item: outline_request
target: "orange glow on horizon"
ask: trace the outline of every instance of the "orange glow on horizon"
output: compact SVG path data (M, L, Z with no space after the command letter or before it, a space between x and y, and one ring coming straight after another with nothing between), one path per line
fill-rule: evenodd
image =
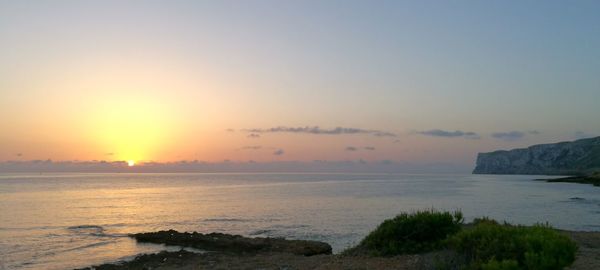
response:
M174 110L169 106L162 103L156 98L129 96L118 96L114 97L107 97L94 103L89 114L87 131L90 142L96 145L96 149L100 151L114 153L114 160L128 160L129 167L135 165L135 160L143 160L156 159L160 152L169 147L166 142L172 141L175 128L173 123L176 118L173 114Z

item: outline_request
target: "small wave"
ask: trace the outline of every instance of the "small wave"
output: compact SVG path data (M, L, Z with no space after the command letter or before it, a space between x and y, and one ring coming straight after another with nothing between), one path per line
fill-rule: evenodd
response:
M568 199L570 200L565 201L561 201L563 202L572 203L583 204L600 206L600 200L594 199L588 199L581 197L572 197Z
M119 233L106 233L104 228L103 226L95 225L78 225L76 226L71 226L67 228L69 230L76 233L81 234L89 235L99 237L108 237L112 238L121 237L128 237L128 235L127 234Z
M32 227L0 227L0 231L12 231L10 230L23 231L42 230L48 230L65 228L62 226L34 226Z
M73 226L67 227L67 230L77 234L91 235L94 236L105 236L104 229L102 226L94 225L76 225L78 226Z
M109 237L113 238L122 237L129 237L129 235L127 234L121 233L123 234L115 233L110 234L106 233L100 233L98 234L92 234L92 235L100 237Z
M114 224L108 224L103 226L119 227L122 227L130 225L131 224L125 223L116 223Z
M209 219L204 219L201 221L208 222L247 222L251 221L250 219L232 218L207 218Z
M71 226L66 229L72 230L87 229L92 229L103 230L103 227L98 225L79 225L75 226Z
M249 235L253 236L258 235L262 235L267 234L272 232L273 230L264 229L262 230L257 230L249 233Z
M114 243L117 241L104 241L102 242L92 243L90 244L79 246L62 250L61 252L67 252L84 249L96 247L102 246Z
M282 229L293 229L306 228L310 227L310 225L302 224L292 224L288 225L282 224L278 224L271 226L271 228Z

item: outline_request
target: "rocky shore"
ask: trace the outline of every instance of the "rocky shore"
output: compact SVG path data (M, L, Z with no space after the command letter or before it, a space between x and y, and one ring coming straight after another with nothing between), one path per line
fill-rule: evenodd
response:
M290 240L279 238L249 238L236 235L231 235L216 233L207 234L195 233L182 233L172 230L149 233L134 234L130 236L141 242L147 242L188 247L205 250L206 252L198 253L182 250L175 252L162 252L155 254L147 254L138 256L131 261L106 264L81 269L111 270L120 269L151 269L155 270L188 269L270 269L278 270L287 269L341 269L435 269L442 265L453 265L452 261L457 257L450 251L439 251L422 254L391 256L393 257L375 257L364 255L332 255L330 246L326 243L314 241ZM576 260L569 269L600 269L600 232L579 232L561 231L579 244L579 249Z
M559 182L570 183L590 184L596 186L600 186L600 173L596 172L592 174L585 176L574 176L561 178L549 179L536 179L538 180L553 183Z
M203 234L195 232L191 233L181 233L173 230L133 234L129 236L134 238L139 242L143 242L190 247L203 250L244 253L273 252L280 252L306 256L325 254L331 254L332 250L331 246L324 242L301 240L288 240L281 238L250 238L237 235L233 235L218 233Z

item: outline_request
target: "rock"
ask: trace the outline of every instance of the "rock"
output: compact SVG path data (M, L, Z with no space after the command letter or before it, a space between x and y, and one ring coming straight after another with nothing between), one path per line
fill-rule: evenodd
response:
M203 234L195 232L191 233L182 233L172 230L164 231L134 234L129 235L140 242L146 242L197 248L198 249L213 251L252 252L266 252L270 251L285 252L300 255L309 256L321 254L331 254L332 250L331 246L324 242L301 240L288 240L281 238L249 238L238 235L233 235L218 233Z
M600 178L596 176L592 175L593 176L577 176L560 178L552 179L537 179L552 183L574 183L587 184L591 184L595 186L600 186Z
M600 171L600 137L596 137L569 142L563 142L551 144L546 144L536 145L526 148L478 154L476 167L473 172L475 174L526 174L549 175L576 175L591 174L596 171Z

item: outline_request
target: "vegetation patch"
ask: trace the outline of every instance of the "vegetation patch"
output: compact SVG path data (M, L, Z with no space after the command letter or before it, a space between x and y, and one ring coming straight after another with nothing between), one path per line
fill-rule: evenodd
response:
M358 246L347 250L343 253L350 254L365 253L378 256L388 256L400 254L411 254L431 251L443 247L444 241L447 237L456 233L462 228L463 216L461 212L440 212L433 210L427 210L410 213L403 213L391 219L386 220L360 242Z
M402 254L429 253L424 257L434 257L440 254L452 254L442 258L442 261L436 261L436 269L459 269L508 270L517 269L532 270L545 269L549 270L560 269L570 265L574 262L577 249L576 243L568 237L547 225L539 224L532 226L511 225L507 223L502 224L487 218L476 219L472 224L463 224L463 216L461 212L440 212L431 210L409 213L403 213L391 219L385 221L363 239L357 246L344 251L343 255L359 255L392 256Z
M500 224L495 221L483 218L475 221L473 227L463 230L452 237L449 241L450 247L465 255L468 264L467 269L556 269L562 269L574 262L577 245L569 238L546 225L522 226L516 226L508 224Z

